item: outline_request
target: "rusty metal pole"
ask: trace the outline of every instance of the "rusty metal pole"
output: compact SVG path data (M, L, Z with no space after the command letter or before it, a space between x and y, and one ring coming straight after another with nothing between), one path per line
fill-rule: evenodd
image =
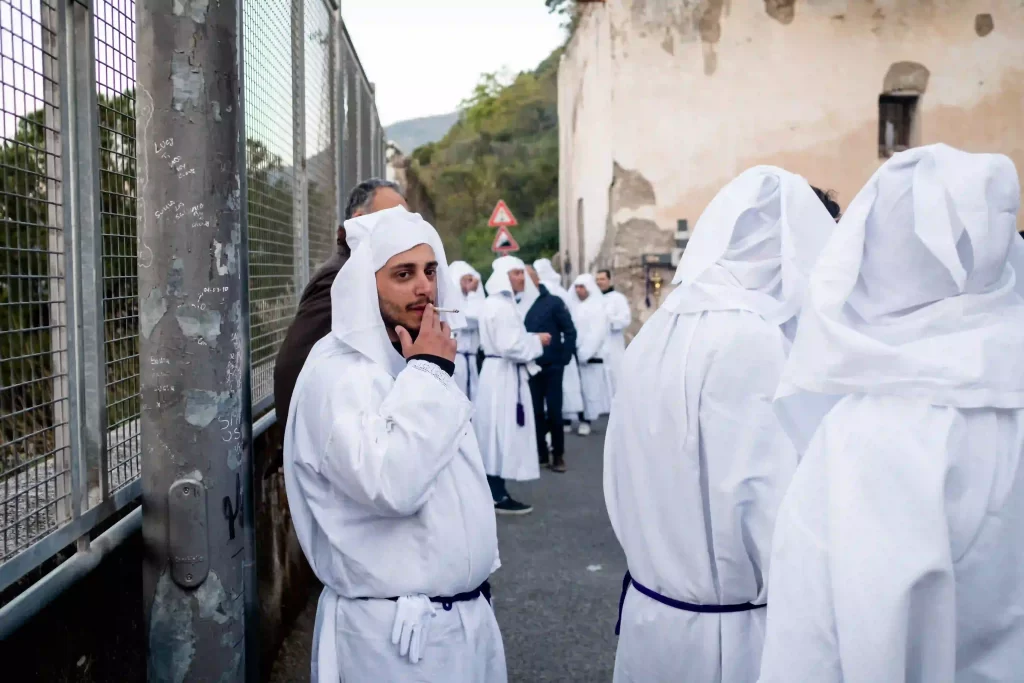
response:
M252 498L251 422L245 153L242 90L242 0L138 0L138 140L140 341L142 394L141 436L145 606L148 632L148 678L149 682L255 681L257 621Z

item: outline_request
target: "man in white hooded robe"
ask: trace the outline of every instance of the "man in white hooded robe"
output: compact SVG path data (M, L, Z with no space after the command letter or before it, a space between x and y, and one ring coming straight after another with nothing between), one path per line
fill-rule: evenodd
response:
M519 258L504 256L494 261L491 275L486 283L487 297L480 308L479 323L481 346L485 355L473 421L492 493L495 513L520 515L532 512L532 506L513 499L507 491L505 480L526 481L538 479L540 475L534 418L529 383L530 374L539 370L533 362L542 355L543 347L550 343L550 334L528 334L524 322L525 314L539 294L534 284L526 275L524 263Z
M562 412L566 421L565 430L566 434L571 431L570 422L576 419L579 414L583 412L584 408L580 384L579 368L574 354L569 363L564 369L562 386L563 392ZM549 259L541 258L534 261L534 267L541 281L551 294L555 295L562 299L571 312L575 302L569 293L561 284L561 279Z
M583 409L580 415L578 434L585 437L591 433L591 423L601 416L609 413L611 404L611 385L605 365L605 348L610 328L602 294L592 274L582 274L575 279L570 296L572 303L570 308L577 331L577 349L576 358L579 370Z
M471 265L464 261L455 261L449 265L449 273L460 297L459 309L466 322L465 327L455 331L457 346L456 366L453 378L456 383L464 392L471 401L477 393L479 376L478 367L478 354L480 347L478 324L479 309L485 297L482 287L480 275Z
M599 288L602 292L609 323L609 330L605 348L606 362L606 370L608 374L613 398L615 393L621 368L622 359L626 350L625 332L632 322L632 314L629 302L625 295L615 290L612 280L611 270L603 269L598 272L595 279Z
M803 456L779 510L773 544L771 601L760 681L764 683L811 681L818 683L992 683L1024 680L1024 323L1024 246L1016 231L1020 191L1014 163L1002 155L968 154L940 144L899 153L886 162L853 200L812 274L806 306L775 402L781 418Z
M472 404L450 378L456 349L448 323L443 323L432 307L457 308L440 237L420 216L399 207L348 220L345 225L351 255L332 284L332 332L313 347L298 378L291 403L284 447L284 472L290 510L298 539L311 568L324 585L317 611L312 660L312 682L367 681L506 682L507 676L501 637L489 601L488 576L499 566L494 513L472 424ZM457 328L461 318L443 314Z
M797 463L797 455L771 407L810 269L836 225L805 179L775 167L755 167L738 176L716 195L701 216L672 283L678 285L632 341L624 356L621 383L615 398L605 440L604 489L609 518L629 563L620 604L619 640L614 673L615 682L696 681L703 683L753 683L757 680L768 593L769 557L775 512Z

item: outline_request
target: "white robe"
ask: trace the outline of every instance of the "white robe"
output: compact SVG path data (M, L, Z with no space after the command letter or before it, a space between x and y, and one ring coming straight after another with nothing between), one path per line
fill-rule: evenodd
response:
M796 452L773 414L771 401L785 358L785 339L778 327L745 310L675 315L663 307L647 322L624 355L622 380L609 421L605 447L604 488L609 516L633 577L641 584L669 598L696 604L765 604L771 537L775 511L796 465ZM688 612L661 604L630 587L624 603L614 675L615 682L692 681L702 683L753 683L757 679L766 609L720 614ZM790 682L809 683L817 679L792 677Z
M479 308L483 303L484 297L471 295L464 298L464 307L463 312L467 323L465 327L455 332L458 354L455 360L455 371L453 377L456 384L470 400L474 399L478 391L479 375L477 360L477 356L480 346L477 315Z
M543 348L538 336L527 332L520 312L510 294L499 292L488 297L481 305L479 323L481 345L486 356L480 377L479 391L474 403L476 412L473 422L487 474L513 480L522 481L539 479L540 473L527 365L542 354ZM517 402L523 406L524 426L517 425Z
M588 422L609 413L611 394L608 374L604 362L604 352L609 326L602 300L592 294L587 300L575 304L572 315L577 331L577 356L584 417ZM590 360L600 360L600 363L591 363Z
M809 445L779 511L772 558L772 584L761 683L871 683L1005 683L1024 680L1024 432L1024 410L968 409L932 405L918 398L848 396L827 414Z
M616 391L621 370L622 359L626 349L625 336L625 331L632 322L631 308L627 299L622 293L613 290L604 294L603 299L609 323L608 337L605 345L606 371L608 373L612 396Z
M447 596L476 589L499 565L494 514L471 421L472 405L442 369L426 361L414 361L393 378L386 368L349 349L330 335L315 345L298 379L291 406L285 442L285 475L289 504L299 542L317 577L324 583L314 636L314 683L337 683L316 672L337 671L343 681L433 681L449 683L505 682L507 678L502 641L492 609L484 598L455 604L450 612L439 608L429 630L423 657L415 666L390 641L397 603L381 598L418 594Z

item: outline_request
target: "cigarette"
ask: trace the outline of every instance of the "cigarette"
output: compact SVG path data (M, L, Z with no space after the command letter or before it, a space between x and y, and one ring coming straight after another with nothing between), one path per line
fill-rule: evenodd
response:
M434 310L438 313L447 313L452 314L459 313L459 309L454 309L436 308L436 306Z

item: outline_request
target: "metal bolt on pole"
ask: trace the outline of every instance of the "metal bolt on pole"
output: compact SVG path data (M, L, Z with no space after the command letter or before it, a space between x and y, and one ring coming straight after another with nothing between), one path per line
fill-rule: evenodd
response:
M257 615L252 504L251 413L249 358L249 316L242 60L241 0L138 0L138 138L140 342L142 394L142 485L144 556L144 602L148 633L148 681L153 682L241 681L255 681Z

